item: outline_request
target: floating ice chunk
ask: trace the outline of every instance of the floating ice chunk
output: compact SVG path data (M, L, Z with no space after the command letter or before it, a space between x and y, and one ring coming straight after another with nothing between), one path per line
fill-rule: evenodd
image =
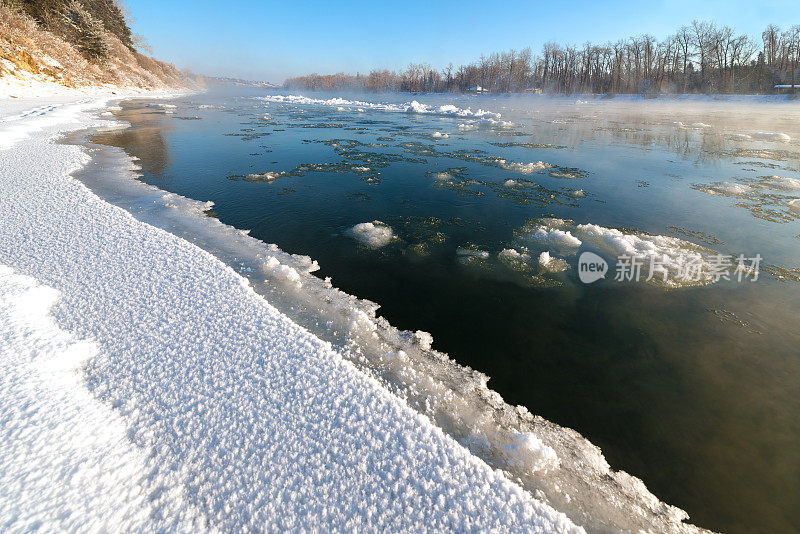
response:
M376 221L370 222L366 222L357 224L348 230L348 235L365 245L374 248L379 248L386 245L396 238L391 227L380 221Z
M480 250L468 248L457 248L456 252L457 256L467 258L471 258L488 259L490 255L487 251Z
M267 182L271 182L276 180L281 177L285 176L287 173L282 171L278 172L274 171L266 171L268 172L260 173L248 174L246 177L247 180L252 181Z
M474 130L478 129L478 125L474 123L459 123L458 126L459 130L466 131Z
M718 195L727 196L731 195L735 196L748 194L753 190L752 186L744 184L729 182L720 182L700 189L701 191L711 195Z
M692 124L692 127L701 129L712 128L712 126L708 124L701 122L697 122Z
M545 247L555 250L573 253L582 245L582 241L576 237L568 230L564 230L544 224L536 228L532 235L529 236L531 240ZM553 220L559 221L557 218Z
M800 214L800 199L795 199L788 202L788 206L790 210L798 214Z
M752 136L748 134L739 133L735 133L728 136L731 138L737 140L751 140Z
M509 268L516 271L530 271L530 266L529 264L530 256L527 252L519 252L518 250L511 248L507 248L498 253L498 260Z
M584 197L585 195L585 191L581 189L573 191L573 196L578 197Z
M787 191L800 191L800 179L772 175L765 180L765 184L769 187L776 189Z
M351 168L352 171L358 173L365 173L370 172L371 168L364 166L356 166Z
M791 141L791 137L784 133L762 132L757 132L752 135L753 138L765 140L778 141L783 142L787 142Z
M507 259L512 260L519 260L524 261L528 259L530 256L524 253L521 253L515 249L506 248L501 251L498 255L498 257Z
M512 179L508 179L510 180L505 181L503 185L507 187L511 187L512 186L517 185L518 182Z
M615 259L625 256L638 259L641 265L642 280L672 288L693 285L705 285L714 281L711 277L710 259L715 252L699 245L673 237L640 233L626 233L620 230L592 224L576 224L572 221L553 218L531 220L517 234L522 242L557 251L565 255L576 254L580 245L589 246L601 250L609 257ZM700 267L696 277L679 276L689 263ZM654 277L649 276L652 264Z
M434 138L441 139L447 139L449 138L449 134L436 131L436 132L432 134L433 139Z
M539 254L538 261L539 266L542 271L555 273L556 272L561 272L568 269L569 267L568 263L564 260L560 258L553 258L547 250Z
M289 103L307 105L321 105L335 107L339 111L350 110L344 106L356 107L357 111L363 112L367 109L380 111L438 115L498 120L501 114L479 109L473 112L470 108L459 108L451 104L439 106L433 106L421 103L415 100L402 104L391 104L349 100L341 98L317 99L296 95L270 95L257 98L263 101L281 103Z
M501 158L498 163L502 168L518 172L522 174L529 174L547 169L552 167L552 165L541 161L528 163L508 162Z

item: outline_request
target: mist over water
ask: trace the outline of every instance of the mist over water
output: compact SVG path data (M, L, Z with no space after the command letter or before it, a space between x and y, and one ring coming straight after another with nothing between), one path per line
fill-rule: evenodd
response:
M399 329L432 333L433 348L492 377L489 385L509 403L577 431L601 448L610 465L639 477L659 499L688 511L691 524L725 532L796 531L800 483L800 202L800 107L785 100L741 97L730 99L679 98L658 100L389 94L347 95L270 93L239 90L193 95L169 103L129 100L115 114L132 128L93 135L93 142L119 147L138 160L143 181L181 196L214 203L212 216L286 252L311 256L336 288L380 304L379 314ZM764 257L758 281L724 281L670 289L656 284L615 282L612 276L588 286L578 281L576 254L537 236L538 230L569 229L583 244L613 260L605 240L593 244L575 228L588 224L670 250ZM540 262L543 251L566 263L566 271Z

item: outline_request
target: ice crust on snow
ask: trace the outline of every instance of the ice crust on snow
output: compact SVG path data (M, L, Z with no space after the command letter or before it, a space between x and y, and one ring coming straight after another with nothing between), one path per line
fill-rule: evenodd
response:
M282 252L274 245L266 245L251 238L245 232L223 225L216 220L202 215L211 205L162 192L139 181L131 180L135 166L117 149L92 150L92 162L64 147L60 147L60 156L44 162L32 160L30 165L41 164L51 170L40 174L51 176L59 186L54 193L61 193L64 187L72 194L60 197L73 198L75 182L52 171L71 161L65 154L74 156L75 166L86 165L86 171L81 173L82 179L104 198L124 204L135 217L117 221L118 212L79 187L78 204L91 215L80 221L71 220L70 224L106 225L108 209L114 212L105 240L107 244L133 242L148 250L144 257L146 264L139 266L138 254L133 254L124 247L120 249L121 258L109 253L108 266L131 265L137 266L129 276L142 272L158 272L170 279L161 289L168 288L171 300L175 292L187 294L176 300L169 307L179 304L168 325L152 323L152 314L144 315L143 325L157 326L158 336L142 325L141 336L149 340L158 339L163 332L185 332L180 336L190 336L193 344L190 369L208 365L222 381L219 385L227 392L239 391L265 376L265 366L277 372L277 377L267 373L267 384L280 383L296 385L304 382L291 378L299 362L311 359L308 367L301 365L298 372L311 370L310 377L325 377L313 384L324 384L340 376L337 365L325 363L331 359L340 362L343 356L376 381L375 392L389 390L406 401L399 406L411 408L421 415L420 424L435 421L439 428L431 426L433 435L442 430L473 454L469 459L479 457L490 466L508 472L525 490L512 499L500 492L497 497L506 507L502 512L486 506L472 496L464 499L481 518L481 523L471 522L470 530L484 530L492 520L501 525L500 530L523 528L530 530L558 531L570 528L569 523L545 524L538 513L522 527L509 526L509 517L519 517L507 512L507 506L516 499L527 502L531 494L594 530L640 529L644 530L693 532L695 527L679 523L686 515L678 509L662 503L647 490L641 481L624 473L611 470L599 450L575 432L558 426L530 414L525 408L506 405L499 395L486 387L487 377L453 362L445 355L429 349L431 338L397 330L376 315L377 305L345 294L333 288L329 280L321 280L309 274L319 267L308 256L296 256ZM254 475L267 491L288 482L286 472L279 471L257 474L258 470L249 463L227 471L227 509L221 506L222 498L207 486L212 480L222 480L222 468L206 462L199 438L175 439L195 435L198 428L189 433L182 427L168 426L180 416L203 429L213 428L211 435L216 431L216 423L195 418L216 401L227 407L225 413L227 417L220 433L224 439L237 439L237 432L228 428L231 422L239 421L237 405L230 405L229 397L196 383L192 374L184 376L185 357L173 350L158 352L164 341L143 348L145 362L135 369L128 369L129 356L137 345L128 333L117 338L107 333L100 340L109 339L112 358L103 362L92 376L113 382L95 391L101 398L118 406L126 421L137 429L133 435L141 440L147 450L162 451L154 456L158 473L173 473L167 452L178 453L192 449L195 463L176 477L171 478L179 487L191 488L187 495L191 502L200 504L201 513L207 518L208 509L214 510L212 524L233 528L244 528L247 522L262 519L259 501L253 504L257 489L248 494L246 488L253 488ZM45 244L39 244L37 250L47 250L40 256L46 260L38 263L34 258L36 250L18 250L11 256L16 264L49 279L47 284L55 286L64 285L64 319L71 328L91 333L96 330L109 333L124 331L123 320L92 311L85 320L77 320L69 311L86 306L89 302L81 293L81 289L95 286L80 285L80 275L73 281L54 275L50 271L82 273L79 266L90 261L76 262L74 257L65 267L47 259L56 255L71 256L66 250L50 251ZM242 316L241 290L249 294L243 278L235 278L234 271L247 278L252 287L292 318L292 322L277 322L281 335L274 345L281 355L279 364L262 347L258 353L248 356L247 352L220 355L217 347L224 347L231 343L237 346L257 344L250 336L264 339L266 327L246 313ZM314 503L305 507L302 518L281 495L275 498L272 518L277 506L281 511L290 510L285 516L294 525L306 525L303 520L312 517L338 521L344 514L359 518L370 517L372 525L383 525L379 522L403 504L397 502L392 510L351 508L345 505L353 500L333 498L339 495L326 484L321 491L328 503L335 501L339 514L321 507L322 498L301 493L307 478L290 477L297 496L305 495ZM304 464L308 476L318 475L322 466L341 465L342 458L350 457L346 452L319 460L319 453L331 450L342 442L310 433L310 443L292 441L295 461L305 458L306 451L313 451L312 460ZM554 451L559 460L556 468L530 469L539 455L537 446L516 447L517 454L527 458L520 464L509 455L509 446L514 445L521 434L530 434ZM26 200L30 210L49 208L55 213L64 206L53 202L51 179L39 191L34 180L23 180L11 183L23 188L34 187L38 195ZM138 221L144 221L191 240L226 261L227 266L217 265L211 256L148 226L142 237L117 239L121 233L126 235L142 224ZM135 410L127 399L140 397L136 392L159 392L163 386L168 388L154 398L156 406L160 402L169 402L169 406L184 406L186 400L197 400L184 412L159 411L151 404L138 405ZM269 257L275 257L280 264L293 267L301 279L302 290L287 292L284 277L262 267ZM298 326L298 322L323 339L332 343L337 352L323 354L321 365L307 349L297 349L298 340L312 340L311 346L320 341ZM430 519L436 512L423 505L421 514L415 510L416 518L402 518L392 528L425 524L425 528L437 528L444 520ZM328 404L315 405L316 397L311 399L288 386L298 406L284 398L279 403L290 408L291 414L308 402L327 414ZM256 455L265 436L259 435L254 443L239 442L230 449L239 454L245 446L257 463L265 457ZM364 414L353 420L360 423L373 412L387 413L385 408L361 403L357 394L347 406L360 406ZM309 437L310 427L298 426L298 420L277 416L277 420L285 422L280 428L300 430L303 437ZM175 377L163 370L181 368L181 385L190 384L199 387L175 389L167 387ZM369 487L366 495L376 494L380 498L385 480L370 486L372 479L358 487ZM147 290L146 302L160 303L166 296L152 288ZM214 318L201 329L201 339L195 340L197 333L190 328L210 315ZM230 329L216 323L223 318L229 328L235 322L235 331L247 332L231 342ZM263 424L259 417L250 418L245 426L249 432ZM126 306L124 298L111 308L122 308L128 315L137 308ZM415 467L409 471L414 476L419 470L440 472L431 465ZM85 239L104 234L96 230L75 234ZM108 294L125 295L127 285L120 288L111 284L115 289ZM5 252L13 241L0 239L0 252ZM35 149L26 148L23 153L32 150L55 150L49 145L37 145ZM329 396L336 399L350 398L348 390L341 397L338 390ZM125 282L135 288L129 291L130 295L137 295L136 279ZM380 440L371 456L380 454L385 440ZM284 451L280 447L271 449L271 453L283 458ZM228 372L246 380L223 380ZM153 262L159 264L169 257L169 266L154 268ZM239 507L247 502L250 515L245 516ZM114 277L105 273L92 273L91 276L105 276L110 282ZM449 474L447 479L457 486L462 483ZM71 252L85 258L81 246ZM474 517L470 513L450 510L460 516ZM46 211L43 225L55 216ZM449 460L448 472L454 470L457 463ZM496 493L495 486L484 486L486 492ZM191 287L172 287L186 282L188 277ZM166 390L182 401L176 405ZM448 446L437 445L440 457ZM214 339L210 346L202 345L204 339ZM270 465L262 460L260 465L268 472ZM259 528L269 528L273 523L262 522ZM358 385L362 383L364 376L356 373ZM256 412L272 418L272 411ZM337 475L350 480L346 470ZM349 451L353 449L349 444L338 450ZM5 229L0 218L0 237ZM181 250L179 254L173 254L174 246ZM450 491L450 486L445 483L443 491ZM145 378L154 380L151 388ZM97 221L97 210L104 216ZM337 413L342 410L340 405L333 409ZM367 427L373 424L375 418L370 418ZM566 520L562 515L557 515L558 521ZM256 389L263 392L263 382ZM352 492L350 486L341 493ZM234 396L247 402L251 399ZM106 282L96 287L108 287ZM218 301L212 297L221 293ZM528 440L529 444L536 444L535 440ZM531 523L545 525L531 527ZM478 466L487 467L478 460ZM83 127L88 121L82 118ZM215 366L222 366L217 373ZM385 427L378 425L378 432ZM38 201L42 206L33 206Z

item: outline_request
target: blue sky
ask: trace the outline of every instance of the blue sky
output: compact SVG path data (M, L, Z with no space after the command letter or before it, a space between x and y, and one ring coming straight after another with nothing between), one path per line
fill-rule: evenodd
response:
M537 53L544 41L581 44L588 40L599 43L644 33L661 38L696 18L734 26L739 32L757 36L769 22L785 27L800 23L800 0L707 0L599 1L574 0L566 2L467 0L454 1L412 0L401 2L361 1L291 1L279 2L248 0L126 0L126 4L134 19L134 31L145 37L155 56L200 73L280 82L288 76L318 72L365 72L378 67L401 69L410 62L426 62L436 67L472 62L483 53L530 47Z

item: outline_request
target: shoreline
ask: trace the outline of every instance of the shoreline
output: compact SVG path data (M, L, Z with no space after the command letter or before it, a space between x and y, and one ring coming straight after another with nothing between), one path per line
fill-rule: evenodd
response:
M91 157L73 145L69 148L82 153L80 164L71 170L84 176L98 166L108 175L109 165L116 171L113 185L98 179L92 192L107 187L97 200L104 204L116 193L119 203L127 205L132 216L141 227L143 220L157 227L166 223L168 236L160 235L182 250L193 240L202 250L190 254L198 261L224 266L225 277L247 294L271 310L280 309L291 303L301 303L293 318L278 312L282 329L299 328L304 337L325 348L326 356L318 361L329 367L334 360L348 368L352 363L362 371L352 371L381 392L380 397L418 423L444 432L456 440L449 442L489 470L477 456L494 468L503 468L532 495L538 489L557 510L571 509L559 524L567 526L566 516L580 523L606 499L623 499L626 509L617 517L593 518L601 524L614 525L637 516L637 524L663 529L669 526L685 531L696 527L679 523L683 513L658 501L639 480L622 472L611 471L599 450L576 433L531 415L526 409L507 406L497 394L485 386L488 378L454 362L445 355L425 348L420 336L396 330L383 320L375 318L376 305L345 294L312 275L315 264L309 257L287 254L203 214L211 205L164 192L134 179L135 163L120 150L102 149ZM582 459L575 465L590 465L586 472L568 472L565 479L557 481L549 472L526 474L526 459L516 471L512 467L520 458L503 454L515 445L515 440L528 432L540 438L545 445L566 458L572 455ZM321 313L338 318L337 330L327 338L323 328L316 332L312 325L320 323L319 305L328 298L337 304ZM59 305L56 316L60 322L91 334ZM420 394L413 391L422 377L434 377L433 389ZM90 364L90 383L103 375L103 365ZM570 499L558 496L567 492L588 497L586 501L570 505ZM85 128L103 128L103 120L84 118ZM394 347L395 359L384 359L386 343ZM455 389L446 385L455 381L458 385L457 412L453 409ZM107 401L114 393L109 387L98 396ZM235 255L241 266L219 261ZM169 276L166 287L172 291L176 277ZM111 101L127 99L116 96L103 101L103 108ZM299 298L290 292L302 289L307 293ZM134 356L136 346L124 348ZM247 260L242 263L242 250L247 251ZM150 95L130 95L134 98L146 98ZM540 503L548 515L552 509ZM72 295L73 300L80 301L80 295ZM15 139L10 148L22 142ZM70 173L66 180L76 182ZM587 501L595 494L596 502ZM189 270L198 265L186 265ZM33 267L29 258L26 266Z

